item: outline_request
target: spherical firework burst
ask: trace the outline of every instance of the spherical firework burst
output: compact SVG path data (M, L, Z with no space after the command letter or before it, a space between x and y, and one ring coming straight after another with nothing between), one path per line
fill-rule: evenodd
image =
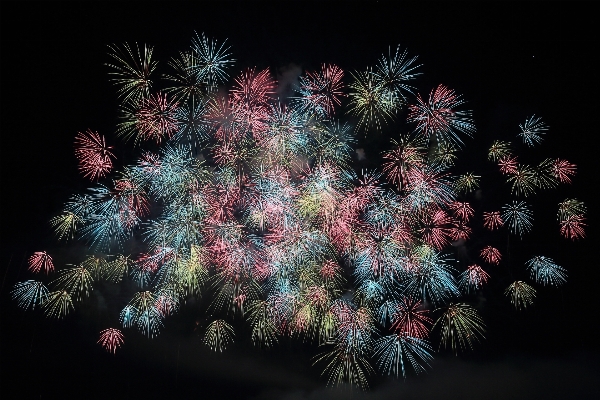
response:
M76 150L84 176L103 181L83 193L73 195L51 222L59 239L77 240L88 246L89 254L56 272L46 252L33 253L28 270L53 274L49 286L33 279L15 284L11 296L23 309L42 309L48 317L61 318L89 299L91 291L122 283L132 298L114 317L124 329L138 330L141 335L153 338L179 309L195 303L188 299L203 296L209 299L207 322L201 326L204 343L214 351L224 351L235 341L238 325L246 322L253 345L272 347L286 336L325 346L316 360L332 384L347 382L365 387L376 367L383 374L405 375L428 368L435 347L457 353L474 348L486 331L479 297L493 296L497 276L517 264L509 248L533 229L533 212L538 191L553 189L572 182L577 166L561 159L545 158L538 164L521 164L510 143L496 139L482 158L498 165L492 173L457 170L465 137L474 137L475 127L470 111L459 110L465 101L446 85L438 85L426 99L411 86L417 75L415 60L399 49L363 71L347 74L338 65L326 64L301 76L292 98L276 98L277 83L268 69L247 68L234 79L229 90L225 86L232 63L228 46L196 34L191 46L168 64L172 71L163 75L165 82L149 80L157 62L151 60L152 47L110 46L111 77L122 103L117 135L150 147L109 180L113 157L102 136L90 131L78 134ZM515 281L499 296L506 305L521 310L532 304L538 286L547 291L566 282L566 270L544 255L520 262L531 282ZM382 171L361 171L351 165L356 131L368 133L391 123L400 125L382 153ZM566 199L558 205L558 232L568 239L583 239L587 208L580 200ZM518 133L528 147L539 144L548 127L538 118L530 117ZM99 342L111 354L123 343L123 334L116 328L101 331ZM482 196L491 173L505 181L505 195ZM456 248L463 248L469 262L457 261ZM342 108L342 98L348 97L348 108ZM484 203L491 196L502 203Z

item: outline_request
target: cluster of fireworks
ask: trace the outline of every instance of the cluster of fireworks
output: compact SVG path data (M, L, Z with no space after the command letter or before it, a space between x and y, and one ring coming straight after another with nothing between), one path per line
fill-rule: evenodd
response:
M504 229L520 238L532 230L533 208L526 199L537 192L570 183L577 167L563 159L546 159L536 166L520 164L509 142L493 141L487 158L498 165L498 176L504 175L514 199L498 209L473 208L481 177L472 172L456 175L451 172L465 139L474 136L475 125L459 94L441 84L426 97L414 93L412 81L419 75L417 61L399 48L378 60L376 67L347 75L337 65L323 64L320 70L299 76L293 97L277 98L277 83L268 70L248 69L235 78L230 91L224 89L232 62L228 47L199 34L190 48L168 63L171 73L163 75L162 90L155 90L155 63L150 46L110 46L111 76L122 101L117 135L140 147L148 142L157 151L140 151L139 159L108 179L115 157L102 135L91 130L76 135L75 143L79 169L85 177L102 183L70 198L61 213L50 220L60 241L85 241L90 253L79 264L56 270L47 252L35 252L28 262L31 273L55 274L49 285L35 279L15 284L12 294L24 309L41 309L49 317L62 318L90 296L97 282L134 282L138 289L116 318L124 329L136 329L151 338L159 333L165 321L191 298L209 293L211 322L204 328L204 343L221 352L236 338L231 318L242 315L257 346L273 346L285 335L323 345L326 349L317 359L332 383L348 381L363 386L374 367L387 374L406 375L409 367L418 373L427 367L434 351L433 340L455 352L470 348L484 337L485 324L472 299L484 295L496 271L512 262L501 250L488 244L469 247L468 266L457 263L452 245L469 242L475 222L492 235ZM532 305L537 286L565 284L566 270L544 255L521 261L522 279L511 283L502 295L519 310ZM380 172L353 170L354 138L397 123L403 114L412 133L392 138ZM574 198L559 203L557 233L574 240L584 237L586 205ZM538 117L527 118L518 135L527 146L538 146L549 128ZM102 330L99 343L112 353L123 344L124 336L118 328ZM338 120L344 109L355 125ZM143 253L133 249L141 243L146 247Z

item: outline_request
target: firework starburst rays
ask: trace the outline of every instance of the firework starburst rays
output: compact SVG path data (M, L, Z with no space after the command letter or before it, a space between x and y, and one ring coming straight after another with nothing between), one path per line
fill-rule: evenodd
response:
M254 346L270 347L293 338L324 346L317 360L333 385L348 382L365 388L373 372L406 376L427 369L436 349L456 352L471 349L484 338L485 324L476 307L496 294L505 267L520 265L531 282L515 281L499 293L501 301L520 310L531 306L538 286L557 287L566 283L567 271L545 255L517 261L514 238L524 240L533 227L533 212L542 219L546 208L536 206L550 197L534 195L571 183L577 167L566 160L543 157L538 164L525 165L506 141L494 140L486 155L462 151L466 137L475 137L475 126L461 96L441 83L426 98L416 94L417 60L399 47L360 72L348 73L336 64L321 64L319 69L299 75L293 96L286 97L268 68L246 68L230 82L228 70L233 63L228 45L196 34L191 45L167 64L171 71L154 79L155 63L151 46L110 46L111 80L117 87L120 117L115 134L141 148L136 159L113 173L114 154L129 154L114 151L100 134L89 130L76 136L76 154L85 177L99 182L84 193L73 195L50 222L59 240L71 240L88 251L73 265L64 263L57 250L31 252L26 269L37 278L14 284L11 294L17 306L55 318L76 314L121 284L131 296L113 316L114 324L150 338L157 336L172 316L201 297L208 313L196 322L204 344L216 352L227 351L245 330ZM558 207L556 231L573 241L585 237L587 207L581 200L566 199ZM539 144L548 127L532 116L522 125L520 135L527 145ZM126 344L120 328L102 329L98 343L111 354ZM389 144L379 151L383 163L380 169L358 149L353 147L359 140ZM478 171L461 161L478 158L495 163L494 171ZM498 301L489 301L484 316L491 315Z
M109 45L109 55L114 59L114 63L106 63L113 71L110 73L115 77L111 79L115 85L119 86L118 92L125 102L135 103L143 99L148 97L152 84L150 77L157 65L157 61L152 61L153 48L146 45L145 44L142 51L136 42L135 49L128 44L124 44L122 48L116 45Z
M460 147L463 143L458 134L465 134L471 138L475 131L475 126L471 118L471 111L459 111L454 109L465 102L452 90L442 85L440 85L431 92L428 101L423 100L419 94L417 97L417 104L409 106L409 110L408 121L416 123L416 131L428 141L435 140L441 144L447 144Z

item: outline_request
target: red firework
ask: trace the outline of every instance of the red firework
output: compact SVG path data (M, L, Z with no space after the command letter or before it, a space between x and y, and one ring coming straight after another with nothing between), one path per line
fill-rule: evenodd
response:
M499 250L491 246L486 246L481 250L480 255L483 261L487 262L486 263L498 265L500 263L502 256Z
M457 223L453 224L453 225L450 230L449 236L450 236L452 240L457 241L461 239L466 240L471 236L472 230L467 224L461 221L460 221Z
M165 318L170 315L177 311L177 302L172 296L162 293L157 296L154 306L162 318Z
M489 275L478 265L474 264L474 265L469 266L466 272L467 276L467 282L469 286L474 288L478 290L489 280Z
M28 263L29 264L28 268L29 272L38 273L42 270L47 274L54 271L54 266L51 257L44 251L42 252L36 252L29 258Z
M101 344L104 349L109 352L116 353L116 349L121 346L124 341L124 336L120 330L113 328L109 328L100 332L100 337L97 343Z
M177 102L171 101L167 99L167 95L159 92L142 101L140 108L136 114L136 125L139 137L145 141L152 140L159 144L166 139L170 139L177 130L178 126L176 115L177 111Z
M84 177L88 177L92 180L97 180L103 177L111 171L113 166L111 158L115 158L114 154L109 150L113 148L106 145L105 138L97 133L88 129L85 133L79 131L75 138L75 154L79 162L79 170L83 173Z
M231 91L234 103L242 104L249 108L254 108L268 105L275 90L276 84L268 69L263 70L257 73L254 68L245 71L242 75L235 79L236 86Z
M491 212L483 212L483 226L487 229L491 230L492 231L497 229L504 225L504 221L502 219L499 211L493 211Z
M144 190L129 179L120 179L115 184L115 191L119 194L117 195L125 200L126 207L121 211L126 212L133 212L138 217L143 217L149 215L150 211L150 204L147 196Z
M397 184L398 189L400 189L408 183L408 172L413 168L417 168L422 169L425 161L422 152L422 148L415 144L414 144L407 140L401 140L400 142L392 141L396 145L394 149L388 152L384 153L383 158L385 160L383 164L383 172L387 174L388 178L393 182Z
M582 215L572 215L559 222L561 224L560 231L561 235L568 239L574 240L579 239L585 238L585 232L584 227L588 225L584 222L586 218Z
M453 222L452 218L448 216L446 212L438 209L424 215L422 222L424 226L420 230L420 232L424 241L431 246L439 250L443 249L448 243L453 232L450 226Z
M231 91L231 106L237 116L243 132L245 130L256 133L265 130L264 122L269 112L271 99L275 92L276 84L268 69L263 70L257 73L254 69L248 69L242 75L235 79L235 85Z
M404 297L404 299L400 301L392 317L392 329L400 335L423 339L429 337L429 328L426 326L432 324L432 319L427 316L428 310L423 308L422 301Z
M458 218L461 222L468 223L470 219L474 214L474 211L470 204L466 202L455 201L455 202L450 203L449 207L452 212L456 218Z

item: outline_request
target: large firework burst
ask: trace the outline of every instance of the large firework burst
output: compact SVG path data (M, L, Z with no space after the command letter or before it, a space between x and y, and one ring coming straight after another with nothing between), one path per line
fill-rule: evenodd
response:
M113 155L103 138L92 131L76 135L76 152L83 175L102 182L83 193L73 195L51 221L58 239L79 240L88 246L90 254L75 264L61 267L47 285L34 279L15 284L12 295L22 309L41 308L49 317L62 318L87 300L99 281L124 282L136 287L129 302L113 317L125 329L136 329L145 336L155 337L189 297L213 296L202 341L214 351L225 351L234 341L238 318L248 321L255 346L274 346L285 335L325 346L317 360L334 384L346 381L364 386L376 366L383 373L407 376L409 364L417 374L428 365L435 348L450 348L454 352L471 349L482 340L486 328L474 297L495 295L487 285L511 262L509 254L503 255L497 242L511 234L519 239L533 229L533 206L520 199L571 182L577 168L566 160L545 158L537 166L521 165L509 142L495 140L486 157L500 167L498 176L506 178L508 202L488 208L475 193L485 178L474 171L452 171L461 150L476 133L471 111L460 109L466 101L445 85L436 86L425 100L411 84L418 75L415 59L399 48L380 59L376 67L347 74L337 65L323 63L318 71L304 71L291 99L276 98L277 84L269 69L245 69L225 88L232 62L227 46L197 34L190 47L167 65L173 70L163 75L165 82L153 78L152 46L110 46L111 76L122 104L118 135L134 139L136 145L150 144L152 151L139 150L139 157L109 180ZM506 303L522 310L534 302L537 284L542 291L566 283L566 270L548 257L537 255L523 263L522 276L500 294ZM390 149L384 150L382 172L352 169L353 126L342 117L358 119L353 131L367 135L389 123L401 124L402 109L407 110L405 133L390 138ZM559 234L573 240L585 237L585 204L577 199L567 199L558 206ZM538 145L548 129L540 118L530 117L517 133L528 146ZM54 264L47 252L34 252L29 261L29 272L53 274ZM102 330L99 343L112 354L123 344L124 336L117 328ZM453 248L466 243L472 263L458 263ZM484 236L471 246L471 235L475 230ZM347 96L348 108L340 107Z

